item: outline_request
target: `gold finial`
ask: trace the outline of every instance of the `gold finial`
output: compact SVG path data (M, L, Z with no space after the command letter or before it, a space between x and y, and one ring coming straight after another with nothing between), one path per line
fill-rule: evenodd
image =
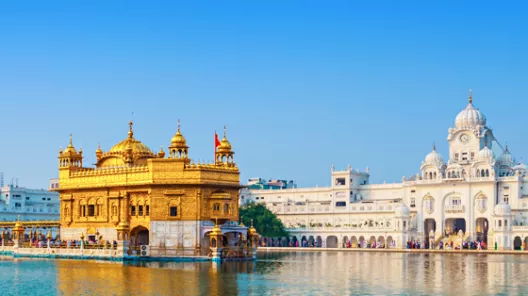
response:
M129 124L129 128L128 137L131 138L133 137L133 121L130 121Z
M226 138L226 125L224 125L224 138Z
M471 105L473 101L472 96L472 89L469 89L469 102Z
M69 147L72 147L73 146L72 141L72 135L70 132L69 139Z
M215 218L215 226L218 226L218 218Z
M177 130L179 134L180 132L180 128L181 126L180 119L178 119L178 129Z

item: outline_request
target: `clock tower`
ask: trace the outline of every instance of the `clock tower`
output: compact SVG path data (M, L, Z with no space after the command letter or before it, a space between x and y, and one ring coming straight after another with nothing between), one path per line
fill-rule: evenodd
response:
M480 110L474 107L471 90L470 89L469 98L469 105L457 115L454 128L450 128L448 138L450 150L450 163L457 163L463 166L471 165L479 151L487 147L491 149L494 138L492 131L486 126L486 118Z

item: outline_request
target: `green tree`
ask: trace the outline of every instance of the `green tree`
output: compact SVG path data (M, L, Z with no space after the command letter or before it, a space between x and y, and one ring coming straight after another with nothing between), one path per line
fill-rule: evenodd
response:
M246 226L250 226L252 222L259 235L266 237L284 237L289 236L281 220L277 218L277 216L262 204L250 203L239 208L240 221Z

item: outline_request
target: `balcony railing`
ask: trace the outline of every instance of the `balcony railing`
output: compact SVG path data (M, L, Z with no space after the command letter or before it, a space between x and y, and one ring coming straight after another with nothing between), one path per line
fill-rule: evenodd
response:
M448 213L461 213L465 212L465 206L463 205L449 205L445 207L445 212Z

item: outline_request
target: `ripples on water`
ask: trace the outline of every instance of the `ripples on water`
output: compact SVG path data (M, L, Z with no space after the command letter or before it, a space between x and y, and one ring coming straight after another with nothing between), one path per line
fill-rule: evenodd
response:
M57 260L12 259L0 258L0 288L3 295L235 295L385 295L391 294L408 295L484 295L488 294L519 295L528 294L526 271L528 267L526 256L514 255L452 254L365 253L361 252L290 252L286 253L261 253L257 262L199 263L141 263L127 264L104 262Z

